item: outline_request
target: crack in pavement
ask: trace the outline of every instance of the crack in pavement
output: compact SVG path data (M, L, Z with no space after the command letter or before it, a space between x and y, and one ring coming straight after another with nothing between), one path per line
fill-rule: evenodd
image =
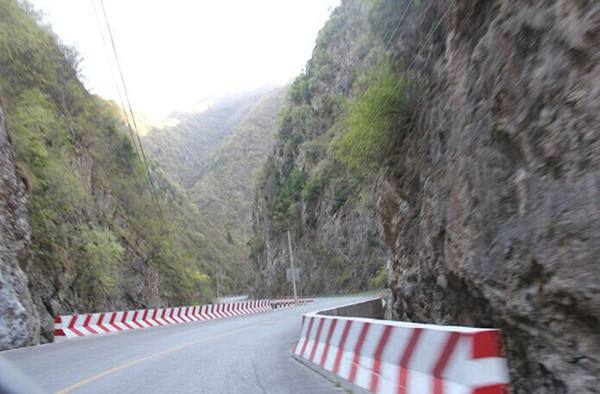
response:
M258 372L257 368L257 364L256 362L252 362L255 378L257 387L264 393L267 393L267 391L262 384Z

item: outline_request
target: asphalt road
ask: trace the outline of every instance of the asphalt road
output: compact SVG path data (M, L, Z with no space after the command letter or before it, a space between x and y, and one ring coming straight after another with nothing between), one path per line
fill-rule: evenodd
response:
M295 361L290 357L292 345L298 340L302 314L313 310L353 302L361 297L321 298L308 305L252 315L133 331L112 335L79 339L53 344L1 352L0 357L9 361L43 389L49 392L72 393L322 393L339 393L340 389L315 372Z

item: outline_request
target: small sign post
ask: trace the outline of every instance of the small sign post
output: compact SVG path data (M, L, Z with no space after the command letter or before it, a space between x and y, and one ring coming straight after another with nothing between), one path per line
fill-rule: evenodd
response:
M292 268L287 268L286 271L286 278L287 282L292 282L294 279L296 282L299 281L301 270L300 268L294 268L292 271Z
M287 231L290 261L290 266L289 273L285 272L288 274L288 279L291 275L291 279L293 287L293 291L295 303L296 305L298 304L298 300L296 283L297 277L299 280L299 271L296 270L294 266L292 247L291 240L290 231L289 226Z

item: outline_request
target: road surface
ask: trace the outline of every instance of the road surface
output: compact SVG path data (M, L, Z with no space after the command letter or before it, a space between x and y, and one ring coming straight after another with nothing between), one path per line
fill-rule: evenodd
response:
M339 393L340 389L313 371L293 360L290 356L292 345L298 340L302 314L312 310L340 305L360 299L360 297L321 298L308 305L252 315L133 331L112 335L80 339L59 343L2 352L0 356L21 370L43 389L49 392L72 393L312 393Z

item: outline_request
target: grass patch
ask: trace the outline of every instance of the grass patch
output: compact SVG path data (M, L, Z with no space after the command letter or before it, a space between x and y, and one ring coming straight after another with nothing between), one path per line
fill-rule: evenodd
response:
M392 155L394 145L407 130L414 110L415 102L415 86L407 75L397 75L391 68L388 62L384 62L381 66L365 77L367 88L351 107L350 112L345 121L345 130L332 141L331 147L337 159L358 173L365 175L382 167Z

